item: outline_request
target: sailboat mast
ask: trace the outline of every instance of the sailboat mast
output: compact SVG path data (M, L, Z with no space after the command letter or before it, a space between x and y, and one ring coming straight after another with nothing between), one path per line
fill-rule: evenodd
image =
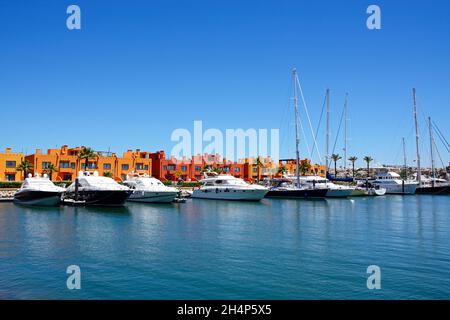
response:
M347 165L347 130L348 112L348 108L347 110L348 104L348 94L347 92L345 97L344 114L344 156L344 170L346 173Z
M413 110L415 126L416 140L416 144L417 164L417 174L419 185L420 188L421 186L421 171L420 158L419 139L419 133L417 117L416 97L416 90L417 89L413 88Z
M407 179L407 165L406 150L405 143L405 139L403 136L402 140L403 148L404 168L405 176Z
M431 117L428 117L429 130L430 140L430 152L431 160L432 178L433 178L432 182L432 186L434 187L435 179L435 169L434 160L433 147L434 143L433 134L432 128Z
M327 117L326 126L326 143L325 162L325 173L329 172L328 171L329 159L329 146L330 126L330 91L328 88L326 91L326 113Z
M298 106L297 85L297 70L294 68L292 72L293 84L294 101L295 119L295 124L296 146L296 174L297 186L300 186L299 171L299 163L300 159L299 152L299 145L300 141L299 134L299 119Z

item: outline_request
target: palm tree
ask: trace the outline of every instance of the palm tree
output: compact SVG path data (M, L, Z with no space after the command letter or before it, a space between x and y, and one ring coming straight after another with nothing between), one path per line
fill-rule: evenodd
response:
M359 159L355 156L351 156L348 160L352 162L352 175L354 179L355 176L355 162Z
M284 166L280 166L278 169L277 174L278 172L278 175L282 176L287 172L287 168Z
M366 156L362 159L367 163L367 177L371 176L370 175L370 165L369 165L372 160L373 162L373 160L370 156Z
M97 153L91 148L87 147L82 147L82 148L78 154L78 159L80 160L84 159L85 161L85 169L87 172L88 168L89 159L93 159L97 157Z
M258 181L260 180L260 171L261 167L265 166L264 165L261 161L259 157L255 160L254 166L255 165L257 167L257 171Z
M306 161L303 161L300 163L299 170L301 174L302 175L306 175L306 173L310 171L311 167L311 164L310 163Z
M27 175L33 168L33 166L28 160L24 159L26 160L22 160L21 162L16 168L17 171L23 171L24 181L27 176Z
M338 154L333 154L332 153L331 158L334 162L334 167L335 175L335 179L337 176L337 161L338 161L343 158Z
M106 177L112 178L113 176L113 174L109 171L107 171L103 173L103 176Z
M46 168L43 171L48 174L50 180L52 180L52 176L53 172L58 172L58 170L56 166L51 163L49 164L48 164Z

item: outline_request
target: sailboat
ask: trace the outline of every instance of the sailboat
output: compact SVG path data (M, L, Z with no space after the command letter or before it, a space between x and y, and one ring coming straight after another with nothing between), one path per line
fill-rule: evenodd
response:
M445 195L450 195L450 184L447 180L441 179L436 178L435 170L434 157L434 142L432 126L431 117L428 117L428 122L430 142L430 152L432 176L428 178L421 176L419 178L420 171L417 171L416 178L419 182L419 186L416 190L416 194L422 194ZM415 96L415 89L414 94Z
M329 190L325 188L316 187L301 183L299 172L299 162L300 164L299 147L300 140L299 133L299 116L298 107L297 84L298 78L297 71L294 67L292 71L293 88L294 96L293 98L294 102L295 122L296 160L296 167L295 178L291 179L287 177L280 179L272 179L270 189L265 197L270 198L284 198L301 199L324 198Z

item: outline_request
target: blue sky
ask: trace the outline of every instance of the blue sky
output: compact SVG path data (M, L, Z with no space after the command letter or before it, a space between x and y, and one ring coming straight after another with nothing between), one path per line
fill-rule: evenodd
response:
M411 87L416 87L421 127L423 163L428 164L428 137L424 121L426 116L432 117L448 139L450 112L450 4L448 0L425 1L300 1L281 1L207 0L185 1L156 0L146 1L62 1L42 1L0 0L0 151L9 146L18 151L33 152L35 147L44 149L67 144L72 146L89 145L98 150L122 151L128 148L170 151L174 143L169 140L175 128L192 129L194 120L202 120L204 128L280 128L281 157L294 157L292 108L288 104L291 91L290 74L292 67L297 67L314 126L318 121L326 88L331 90L333 144L346 91L349 93L349 154L360 156L370 155L379 163L402 163L401 137L406 137L409 163L414 155ZM382 29L373 31L366 29L366 8L371 4L379 4L382 14ZM66 9L72 3L81 7L82 30L69 31L66 27ZM448 163L450 159L444 148L440 148L442 159ZM319 148L324 150L322 126ZM301 148L302 156L307 156L304 142ZM342 143L338 142L337 152L342 154Z

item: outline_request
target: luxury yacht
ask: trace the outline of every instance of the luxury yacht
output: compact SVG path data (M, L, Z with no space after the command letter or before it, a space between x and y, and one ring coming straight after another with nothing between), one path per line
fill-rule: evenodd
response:
M354 188L346 186L340 185L335 184L327 179L319 176L299 176L300 186L301 187L313 189L327 189L326 196L327 197L340 198L344 198L350 196L353 192ZM296 179L293 175L287 178L295 183Z
M325 198L328 190L323 188L319 188L315 189L311 188L299 187L295 186L293 182L289 179L283 178L277 178L272 180L270 184L269 191L265 197L270 198L283 198L300 199L321 198Z
M237 178L231 175L222 174L218 175L213 173L205 174L205 178L201 182L202 184L200 188L195 190L192 195L192 198L212 199L229 200L259 201L270 191L265 187L258 185L247 184L244 180Z
M137 175L129 174L127 176L127 180L123 182L127 186L132 190L132 194L130 196L127 200L128 201L150 203L168 203L173 202L176 197L180 193L178 189L171 187L166 186L159 180L155 178L151 177L147 175Z
M418 185L418 183L414 181L408 180L402 180L400 175L394 172L389 171L383 172L376 172L375 180L370 180L370 183L376 187L378 187L386 189L386 194L414 194Z
M18 192L15 193L14 198L14 203L24 205L49 206L55 206L60 205L61 197L65 189L57 186L51 182L47 175L45 173L42 177L38 174L34 177L29 173L28 178L26 178Z
M63 202L67 204L82 205L122 206L132 192L128 187L119 184L111 178L107 177L99 176L97 171L95 171L92 176L89 172L80 171L77 178L75 180L67 189L63 197Z

